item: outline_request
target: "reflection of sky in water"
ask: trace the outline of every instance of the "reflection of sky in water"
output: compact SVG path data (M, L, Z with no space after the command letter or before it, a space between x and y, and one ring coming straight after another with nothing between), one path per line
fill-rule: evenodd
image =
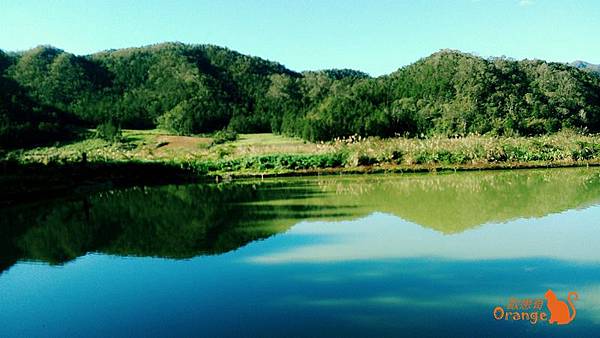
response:
M259 263L279 263L312 262L419 257L437 257L451 259L468 259L472 260L487 259L532 258L536 257L553 258L572 261L600 263L600 251L596 250L600 234L600 205L582 210L573 210L535 220L523 219L501 224L491 224L452 235L448 235L404 221L394 216L378 213L372 214L365 218L351 221L331 223L323 222L300 223L280 238L272 240L277 249L262 255L248 257L249 261ZM300 237L314 237L315 241L289 247L277 248L276 241L288 241L295 236Z
M599 237L600 206L527 220L522 219L502 224L490 224L452 235L445 235L386 214L376 213L355 221L333 222L301 222L287 232L222 255L199 257L181 261L152 258L125 258L103 255L87 255L60 267L20 262L0 276L0 336L331 336L397 336L401 334L425 336L509 336L529 334L550 334L560 336L589 336L600 323L600 254L594 247ZM506 305L510 297L541 298L549 286L564 300L568 291L578 291L577 318L567 327L549 327L544 323L534 326L524 322L495 322L491 316L495 305Z

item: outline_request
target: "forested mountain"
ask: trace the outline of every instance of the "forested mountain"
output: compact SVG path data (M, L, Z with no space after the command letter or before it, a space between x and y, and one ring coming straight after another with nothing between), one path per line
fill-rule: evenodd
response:
M535 60L515 61L503 58L485 59L456 51L443 50L388 75L375 78L361 72L348 69L294 72L277 63L244 55L218 46L165 43L145 47L106 51L86 56L77 56L53 47L42 46L20 53L0 53L0 138L3 145L25 145L30 142L40 142L65 133L61 126L72 124L89 127L108 121L126 128L152 128L159 126L181 134L205 133L226 128L240 132L274 132L300 136L310 140L325 140L355 134L380 136L485 133L504 135L527 135L553 132L563 128L574 128L594 132L600 130L600 78L568 65Z
M6 70L13 65L16 59L0 51L0 146L10 147L27 146L33 144L59 140L69 136L69 131L63 127L66 123L79 121L69 118L69 114L46 106L31 97L29 91L25 89L14 80L6 75Z
M513 61L501 58L485 59L452 51L441 51L417 62L391 75L393 102L392 111L399 108L403 120L414 120L415 130L447 134L482 133L530 135L557 131L562 128L578 128L596 132L600 127L600 79L567 65L536 60ZM406 118L407 111L412 118Z

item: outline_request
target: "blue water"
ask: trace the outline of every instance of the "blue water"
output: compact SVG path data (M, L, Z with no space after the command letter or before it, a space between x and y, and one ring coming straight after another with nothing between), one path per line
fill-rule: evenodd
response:
M98 249L57 264L23 257L0 274L0 337L99 337L140 336L203 337L276 336L295 337L336 336L382 337L387 336L516 336L541 334L551 336L592 336L600 330L600 205L589 204L536 217L515 217L509 220L485 223L456 232L447 233L417 224L390 213L375 211L344 219L298 218L289 228L251 241L231 250L180 258L124 255L103 252L117 249ZM578 291L577 314L572 324L559 327L543 322L533 325L525 321L495 320L491 312L497 305L506 306L510 298L542 298L549 287L564 301L569 291Z

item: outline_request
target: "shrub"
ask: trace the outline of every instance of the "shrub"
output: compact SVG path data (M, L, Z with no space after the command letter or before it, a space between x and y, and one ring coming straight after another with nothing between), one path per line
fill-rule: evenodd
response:
M216 132L213 134L213 141L211 141L215 144L222 144L227 142L231 142L237 140L238 136L237 132L233 131L225 130L221 130Z
M121 127L112 121L108 121L98 125L96 129L96 137L105 140L109 142L119 142L122 138L122 132Z

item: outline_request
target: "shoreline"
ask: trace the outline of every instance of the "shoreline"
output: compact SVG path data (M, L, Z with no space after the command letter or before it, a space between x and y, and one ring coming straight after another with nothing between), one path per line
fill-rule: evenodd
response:
M197 167L190 164L167 162L140 162L136 161L97 163L75 163L57 164L0 162L0 180L3 190L0 200L0 208L63 197L76 197L107 190L137 186L151 186L171 184L204 184L228 182L236 180L246 180L283 177L296 177L330 175L417 174L426 174L480 171L541 169L590 167L600 167L600 158L586 161L556 161L552 162L542 161L519 162L479 163L459 165L431 164L417 165L406 165L384 164L365 166L343 166L303 169L275 169L260 171L243 170L199 172Z
M600 160L593 161L573 162L553 162L555 163L541 162L507 163L487 164L482 165L478 164L457 166L439 165L414 165L412 166L400 165L367 166L349 167L323 168L303 170L257 173L226 173L234 179L249 179L256 178L316 176L323 175L359 175L382 174L416 174L461 172L484 171L510 170L546 169L567 168L600 167Z
M376 137L336 140L326 143L310 143L300 139L274 134L242 134L234 141L216 144L204 137L184 137L166 134L159 130L125 130L123 141L109 142L99 139L87 139L51 146L12 150L0 156L0 206L29 202L62 196L82 196L91 192L132 186L189 183L216 183L242 179L306 176L423 173L493 170L510 170L600 166L600 135L584 135L569 131L549 135L532 137L498 137L473 135L461 138L446 138L436 137L423 139L395 138L381 139Z

